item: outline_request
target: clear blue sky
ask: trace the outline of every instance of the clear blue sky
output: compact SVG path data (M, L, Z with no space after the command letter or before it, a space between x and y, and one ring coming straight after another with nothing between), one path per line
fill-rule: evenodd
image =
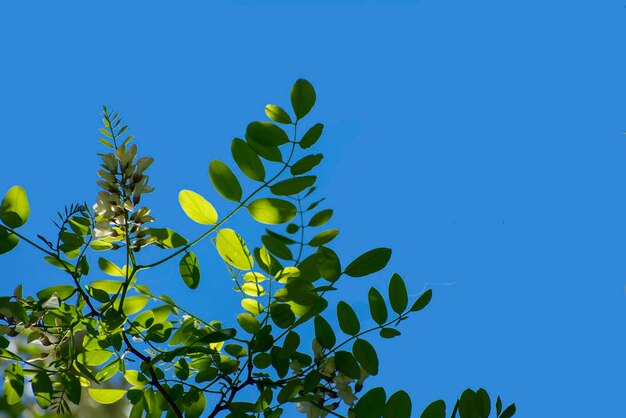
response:
M367 288L374 284L384 289L392 270L402 273L414 294L429 285L435 292L431 306L404 325L402 338L380 343L383 373L371 382L393 389L405 388L413 397L416 411L435 398L453 399L466 387L483 387L517 403L520 417L595 417L620 415L626 393L626 244L626 105L624 43L626 36L624 1L475 0L254 2L244 0L228 2L32 2L1 2L0 16L0 191L18 183L28 190L33 212L25 233L52 232L49 217L66 203L94 199L101 103L119 109L137 136L141 154L156 157L151 179L158 190L145 201L163 223L190 237L200 232L179 209L176 196L183 187L205 192L223 213L230 207L217 198L206 175L210 159L229 160L229 140L243 134L247 122L263 118L263 105L273 102L287 106L289 86L300 76L312 81L318 92L318 106L310 118L327 124L319 150L327 156L319 172L320 190L336 213L332 225L342 229L335 245L346 261L373 247L391 246L395 257L380 277L350 281L345 296L365 314ZM226 318L238 301L224 275L206 273L197 292L184 290L174 266L159 277L145 278L157 289L186 300L192 310L212 318ZM13 255L0 258L5 294L20 280L31 293L59 278L46 264L31 262L34 252L23 244ZM208 243L203 247L206 270L213 261Z

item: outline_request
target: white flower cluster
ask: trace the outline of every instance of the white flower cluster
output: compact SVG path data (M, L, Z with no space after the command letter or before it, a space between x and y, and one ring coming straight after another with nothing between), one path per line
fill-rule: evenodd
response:
M93 207L97 217L93 235L95 239L110 243L115 250L120 246L114 242L123 240L127 234L132 236L131 241L132 250L137 251L157 239L150 236L148 229L144 225L155 220L149 215L150 209L146 207L138 207L143 194L151 193L154 189L148 185L148 177L144 173L153 162L151 157L143 157L135 160L137 155L137 146L133 144L127 149L125 145L119 146L114 153L100 154L103 163L101 164L102 170L98 170L98 175L101 179L97 183L103 190L98 193L96 203Z

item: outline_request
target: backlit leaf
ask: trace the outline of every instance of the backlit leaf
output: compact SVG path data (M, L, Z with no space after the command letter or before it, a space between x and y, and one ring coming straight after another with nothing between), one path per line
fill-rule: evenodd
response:
M316 93L311 83L304 79L298 79L294 84L291 90L290 95L291 103L297 120L301 119L310 112L314 105L316 100Z
M265 181L265 169L257 153L244 141L242 139L236 138L231 142L231 152L236 163L242 172L248 177L256 181Z
M199 264L197 258L193 252L188 252L180 261L179 266L179 270L181 277L185 283L189 288L194 289L198 287L200 279L200 269Z
M9 405L13 405L19 402L24 392L24 375L22 369L18 363L14 363L7 366L4 370L4 382L3 391L6 401Z
M264 308L257 300L249 298L247 298L242 300L241 305L243 308L251 314L257 316L262 312L263 312Z
M66 285L58 285L49 287L37 292L37 298L41 301L47 300L51 297L56 293L57 297L61 300L66 300L74 294L76 290L74 286Z
M210 163L209 172L210 179L218 193L223 197L228 200L236 202L240 201L242 197L242 189L240 184L236 177L227 165L218 160L214 160Z
M320 232L316 235L309 241L308 245L315 247L319 246L324 245L333 240L339 233L339 229L331 229Z
M314 184L317 178L316 176L302 176L300 177L296 177L284 180L277 183L270 187L271 192L276 195L282 196L295 195L301 192Z
M0 205L0 218L4 224L10 228L19 228L27 222L30 214L30 208L26 192L21 186L13 186L7 192Z
M252 122L247 126L246 137L263 146L279 146L289 142L289 138L283 129L269 122Z
M150 235L156 238L155 244L161 248L170 249L177 248L187 244L187 239L186 239L174 231L168 228L150 228L149 231Z
M108 275L116 277L125 277L125 273L122 269L112 262L102 257L99 257L98 264L101 270Z
M297 211L296 207L290 202L284 200L272 198L261 198L250 203L247 208L251 216L257 221L264 224L279 224L286 223L293 219L296 215Z
M324 209L312 216L308 224L309 226L316 227L322 226L330 220L333 214L333 210L331 209Z
M95 401L101 404L112 404L118 401L123 398L127 391L123 389L103 389L89 388L88 392L91 398Z
M182 190L179 194L179 202L183 210L190 219L200 224L209 225L215 224L218 219L218 215L214 207L205 199L199 194L189 190Z
M19 242L19 238L14 234L10 234L8 230L4 227L0 225L0 255L6 253L10 251L17 246Z
M251 334L255 334L260 328L260 324L256 317L248 313L242 313L238 315L237 320L242 329Z
M253 259L243 239L233 229L222 229L217 232L216 245L218 251L221 257L228 263L240 270L250 270L254 265Z
M46 372L41 371L36 374L33 378L31 383L33 392L36 400L40 407L44 409L48 408L51 404L53 393L53 389L52 382L50 378Z
M340 261L336 253L332 250L321 245L317 250L315 260L316 266L321 276L325 279L332 282L336 281L341 276L341 266Z
M292 121L289 115L281 107L272 104L268 104L265 108L265 112L268 117L275 122L283 124L291 124Z

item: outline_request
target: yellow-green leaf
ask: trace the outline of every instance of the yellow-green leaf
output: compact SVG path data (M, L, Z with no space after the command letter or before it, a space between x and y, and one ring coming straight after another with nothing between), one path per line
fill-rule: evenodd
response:
M216 244L217 249L221 257L228 263L240 270L250 270L254 265L254 261L243 239L233 229L223 229L218 231L217 235Z
M78 354L78 361L82 364L88 366L98 366L105 363L114 354L110 351L102 350L96 350L92 351L88 351Z
M243 173L250 178L256 181L264 181L265 177L265 169L257 153L252 149L250 145L241 139L237 138L231 142L231 152L236 163Z
M124 299L123 311L125 315L131 315L140 311L145 307L149 300L149 297L144 295L139 295L137 296L129 296ZM118 298L114 304L115 309L119 309L120 298L119 300Z
M10 188L0 204L0 218L4 224L11 228L18 228L25 224L29 217L30 213L30 209L26 191L20 186L14 186Z
M200 224L209 225L215 224L218 219L218 214L214 207L205 199L199 194L189 190L182 190L179 194L179 202L183 210L190 219Z
M257 300L249 298L247 298L242 300L241 305L243 308L251 314L255 316L259 315L262 311L263 313L264 308Z
M101 270L108 275L116 277L125 277L125 268L123 269L118 266L112 262L102 257L99 257L98 264Z
M88 391L89 394L92 399L101 404L111 404L116 402L123 398L127 391L122 389L101 389L89 388Z
M257 221L264 224L279 224L286 223L293 219L296 215L297 211L296 207L290 202L284 200L272 198L261 198L250 203L247 208L251 216Z
M268 117L272 120L278 123L285 124L291 124L292 121L289 115L281 107L272 104L268 104L265 108L265 112Z

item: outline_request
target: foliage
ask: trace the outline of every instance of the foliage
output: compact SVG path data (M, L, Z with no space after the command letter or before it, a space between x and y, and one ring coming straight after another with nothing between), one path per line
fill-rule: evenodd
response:
M412 403L405 390L388 395L381 386L364 391L367 377L380 373L379 357L371 339L377 332L381 338L395 338L403 321L428 306L433 292L428 289L411 302L403 277L394 273L385 289L371 288L367 297L374 326L366 329L348 301L339 301L333 310L324 296L337 291L341 283L381 272L391 259L390 248L371 249L345 265L330 245L340 231L324 226L332 219L333 209L318 209L325 199L314 197L317 177L311 172L324 157L307 151L322 137L323 125L317 122L302 133L303 121L315 104L316 94L310 82L299 79L290 91L293 116L275 104L265 108L269 120L249 123L243 139L234 139L231 144L232 157L239 171L250 179L243 183L225 162L211 161L208 176L219 195L234 203L234 209L222 216L209 201L196 191L182 190L178 199L183 212L200 227L200 234L190 241L168 227L154 227L150 209L142 204L143 196L154 191L146 174L154 159L141 156L119 114L104 107L100 141L106 148L98 174L100 190L93 208L86 204L71 205L58 215L58 235L50 240L38 234L36 241L17 231L27 222L30 212L26 190L16 185L7 192L0 209L0 253L10 252L22 240L43 252L45 262L67 274L68 282L43 289L34 296L24 296L20 285L11 296L0 297L0 356L11 361L4 371L4 392L7 405L18 404L29 384L40 407L63 415L86 393L99 404L114 404L124 398L131 403L130 417L166 417L280 417L291 405L308 417L341 416L364 418L411 417ZM166 262L178 262L182 285L196 289L204 275L193 247L210 237L241 299L241 308L234 317L208 321L191 313L167 295L154 295L144 278ZM466 418L488 417L491 412L491 401L485 390L467 390L461 395L450 416ZM249 240L225 225L232 217L246 212L256 221L269 226L258 242ZM9 341L20 335L41 348L25 358L10 347ZM427 407L421 418L445 418L445 402L438 400ZM515 412L514 404L503 410L500 398L496 399L496 417L508 418ZM147 247L158 248L162 255L152 261L140 251ZM123 375L127 388L110 387L105 383ZM315 338L306 343L301 332L311 328ZM341 334L327 320L335 315ZM292 129L291 137L280 125ZM283 232L274 225L285 225Z

